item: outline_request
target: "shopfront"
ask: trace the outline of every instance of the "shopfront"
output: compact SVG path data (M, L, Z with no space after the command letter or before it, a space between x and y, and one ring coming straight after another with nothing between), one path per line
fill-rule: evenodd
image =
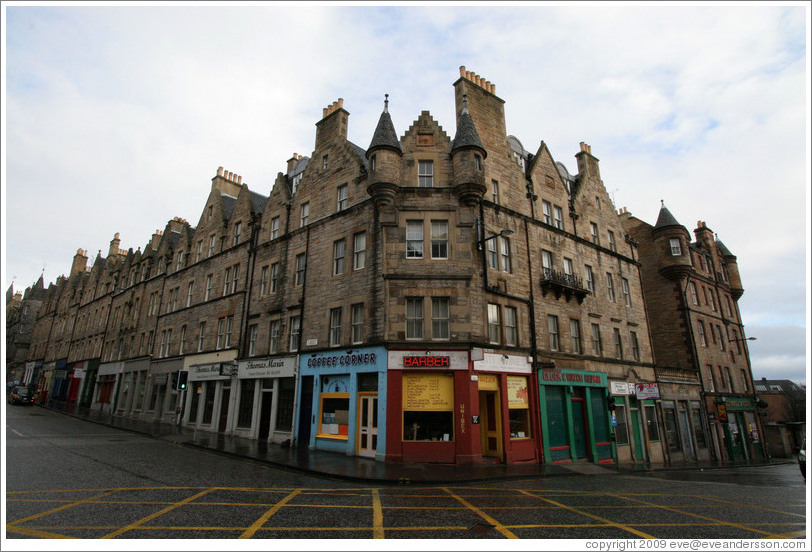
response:
M49 399L56 401L65 401L68 389L68 371L66 359L61 359L56 361L56 364L52 374L52 381L50 389Z
M543 458L544 463L575 463L579 462L612 463L618 456L612 436L606 373L577 370L541 368L538 373L538 381Z
M183 358L170 359L172 360L153 361L150 365L145 392L146 396L144 412L144 418L151 420L169 422L174 421L176 409L179 404L178 397L179 393L175 384L177 373L183 369Z
M295 356L282 356L238 361L237 384L235 400L237 405L234 422L229 424L233 429L233 435L275 443L292 442L293 434L294 405L296 382L296 372L297 362Z
M728 396L715 396L715 415L722 433L725 453L728 460L735 461L751 460L760 461L764 459L764 452L757 420L755 400L750 397Z
M68 389L66 397L66 404L75 404L78 400L79 394L85 380L87 361L80 361L68 365L67 385Z
M536 388L532 365L527 356L506 355L484 352L480 349L473 349L472 354L473 367L477 391L478 428L480 432L480 448L483 459L509 463L518 462L538 461L538 450L537 442L539 411L535 393L529 391Z
M352 456L363 456L382 460L386 449L387 405L387 359L386 350L380 347L332 351L301 355L299 359L299 373L300 405L297 413L296 432L298 443L312 449L333 451Z
M25 363L25 371L21 381L22 384L33 389L37 385L39 377L39 373L42 367L42 360L30 361Z
M457 463L473 463L481 461L480 446L480 431L473 426L479 423L479 413L475 409L478 405L478 390L473 373L469 371L470 355L467 351L388 351L387 389L388 393L386 461Z
M42 364L43 365L39 375L39 380L37 384L38 398L38 402L43 405L46 401L50 399L50 394L53 384L53 376L56 365L55 361Z
M118 396L116 402L116 414L124 416L137 417L142 413L144 407L147 382L149 372L150 362L150 358L143 358L124 362L119 375Z
M117 385L122 383L119 377L123 372L123 362L117 361L118 362L105 363L99 364L97 375L98 380L97 382L95 395L90 409L110 414L116 409L115 399L117 395Z
M236 362L217 362L213 363L191 365L188 369L188 379L186 405L183 416L185 423L199 429L215 432L226 432L230 406L233 375L236 376L237 369Z
M632 382L610 381L610 399L611 421L614 431L617 459L619 463L650 462L660 463L664 461L664 451L660 426L658 419L656 404L660 397L658 384L650 382Z

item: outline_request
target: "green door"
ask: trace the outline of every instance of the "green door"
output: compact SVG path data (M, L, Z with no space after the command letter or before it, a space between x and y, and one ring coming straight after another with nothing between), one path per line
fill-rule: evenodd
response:
M732 412L728 411L728 423L724 425L725 430L724 432L729 455L731 460L738 461L747 459L747 455L745 451L745 444L746 428L743 413L739 412Z
M576 458L580 459L588 457L586 442L586 429L584 411L584 400L580 398L571 398L572 422L574 440L574 450Z
M635 460L640 461L646 460L645 459L643 444L643 436L640 430L639 409L637 408L630 408L631 419L631 423L634 441L635 451Z

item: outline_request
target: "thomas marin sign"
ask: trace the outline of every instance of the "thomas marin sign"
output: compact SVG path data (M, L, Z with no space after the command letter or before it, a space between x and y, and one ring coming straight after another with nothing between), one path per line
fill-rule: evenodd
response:
M291 377L295 376L295 371L296 361L294 356L284 357L246 360L238 362L238 378L241 379Z

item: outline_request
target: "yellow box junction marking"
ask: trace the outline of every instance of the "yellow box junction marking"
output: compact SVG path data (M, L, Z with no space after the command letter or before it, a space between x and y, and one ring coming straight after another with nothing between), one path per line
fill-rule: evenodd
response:
M506 538L517 539L519 538L498 521L487 514L478 508L474 506L461 497L456 494L448 488L443 487L442 489L469 509L480 516L494 526L494 529L503 534Z
M257 530L261 528L268 519L272 516L288 502L298 495L301 491L301 489L297 489L277 503L264 514L250 527L242 534L238 537L241 539L251 538L255 534Z
M99 538L106 539L113 538L138 527L147 522L188 503L193 501L200 497L205 495L216 489L214 488L208 488L196 494L181 501L171 505L163 509L137 521Z
M381 502L378 489L372 489L373 517L373 538L378 539L384 539L383 516Z

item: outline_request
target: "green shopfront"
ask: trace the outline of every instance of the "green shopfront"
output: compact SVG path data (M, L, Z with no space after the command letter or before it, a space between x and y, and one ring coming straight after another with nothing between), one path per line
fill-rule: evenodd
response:
M759 461L764 459L764 454L757 422L756 404L754 399L750 397L723 396L715 396L715 403L716 417L723 434L723 440L727 458L734 461L751 460Z
M565 369L543 369L538 372L539 396L543 458L545 463L575 463L579 462L612 463L616 458L615 446L611 438L611 421L608 408L608 392L607 377L605 373Z

